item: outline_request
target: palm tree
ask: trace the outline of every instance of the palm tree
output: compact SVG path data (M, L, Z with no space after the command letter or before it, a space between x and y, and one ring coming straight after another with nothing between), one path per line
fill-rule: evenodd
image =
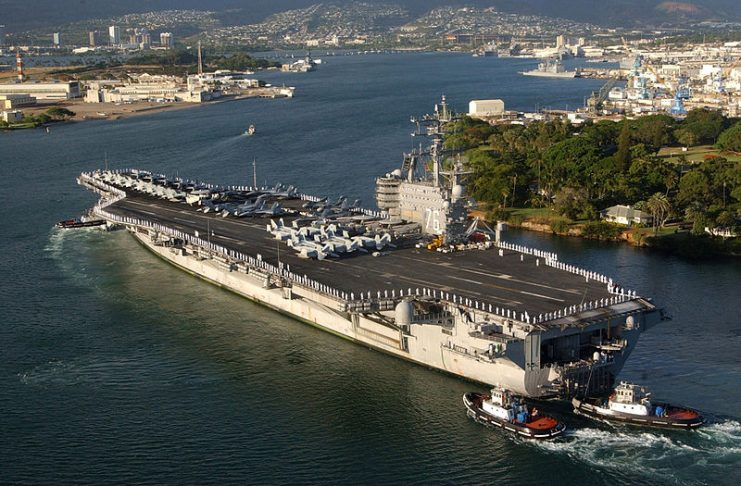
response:
M653 224L655 233L658 233L658 229L664 226L664 224L668 218L672 208L666 196L662 193L656 193L652 196L651 196L646 203L647 208L653 217Z
M706 208L699 202L694 200L685 210L685 219L692 222L693 226L692 230L693 234L702 234L704 231L706 216Z

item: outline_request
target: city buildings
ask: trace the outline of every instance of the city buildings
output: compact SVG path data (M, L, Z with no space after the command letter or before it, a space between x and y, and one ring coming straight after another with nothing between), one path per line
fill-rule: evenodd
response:
M172 49L174 46L174 41L173 34L169 32L163 32L161 33L160 34L160 46L167 49Z
M88 43L89 47L96 47L107 44L103 41L103 37L101 32L96 30L97 31L90 31L88 34Z
M622 64L622 75L626 81L626 87L612 87L602 105L602 113L616 113L628 115L636 115L666 112L679 118L694 108L703 108L719 110L728 116L735 117L741 113L741 46L727 43L713 46L697 45L680 48L651 47L633 48L628 57Z
M113 25L108 28L109 40L109 45L114 46L120 45L121 41L121 31L119 26Z
M128 45L134 48L145 49L149 49L151 46L151 35L147 28L135 28L132 33L129 37Z
M55 32L52 36L53 45L56 47L60 47L61 45L61 35L59 32Z

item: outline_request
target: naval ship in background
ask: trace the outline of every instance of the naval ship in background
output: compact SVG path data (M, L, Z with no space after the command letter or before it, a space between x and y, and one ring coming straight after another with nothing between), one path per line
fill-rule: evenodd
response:
M522 75L529 76L543 77L562 78L574 78L578 74L577 71L567 71L560 60L555 58L545 59L544 62L539 63L537 69L529 71L521 72Z
M560 261L555 254L502 241L499 224L494 231L468 216L474 203L464 188L467 174L464 164L444 148L444 136L457 119L443 99L432 114L412 119L418 135L430 138L429 147L404 155L401 166L376 179L377 212L358 205L302 194L293 188L221 187L155 175L142 170L101 170L80 175L78 182L102 195L93 213L115 224L125 226L140 243L163 259L192 274L301 321L394 356L529 397L566 397L604 394L610 391L641 333L659 321L662 313L650 300L618 285L609 277Z

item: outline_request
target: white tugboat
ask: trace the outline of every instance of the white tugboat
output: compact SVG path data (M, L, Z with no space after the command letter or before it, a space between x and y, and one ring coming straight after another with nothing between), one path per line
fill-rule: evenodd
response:
M489 396L481 393L471 392L464 394L463 401L467 409L467 414L476 421L484 424L497 426L509 432L530 438L541 439L553 438L563 433L566 429L565 425L550 417L541 415L536 408L528 406L520 397L514 396L508 391L500 387L494 387Z
M592 398L579 399L575 398L572 401L575 413L610 422L618 422L651 427L678 428L696 428L704 423L703 417L695 410L688 408L678 407L665 403L651 403L650 394L645 388L635 384L622 382L615 389L608 399Z

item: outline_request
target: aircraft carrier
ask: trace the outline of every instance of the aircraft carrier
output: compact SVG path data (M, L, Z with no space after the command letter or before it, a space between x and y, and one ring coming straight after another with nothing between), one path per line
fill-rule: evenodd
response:
M301 194L293 188L221 187L157 175L141 170L102 170L81 174L77 182L102 195L92 212L114 224L125 226L138 241L161 258L194 275L309 324L386 353L485 384L498 385L525 396L546 397L608 392L643 331L660 320L662 312L648 299L620 286L609 277L560 261L555 254L502 241L499 228L492 230L467 214L473 202L465 193L466 167L442 148L446 129L455 119L443 100L432 115L412 119L419 135L431 138L430 146L405 155L402 166L376 179L377 212L354 204Z

